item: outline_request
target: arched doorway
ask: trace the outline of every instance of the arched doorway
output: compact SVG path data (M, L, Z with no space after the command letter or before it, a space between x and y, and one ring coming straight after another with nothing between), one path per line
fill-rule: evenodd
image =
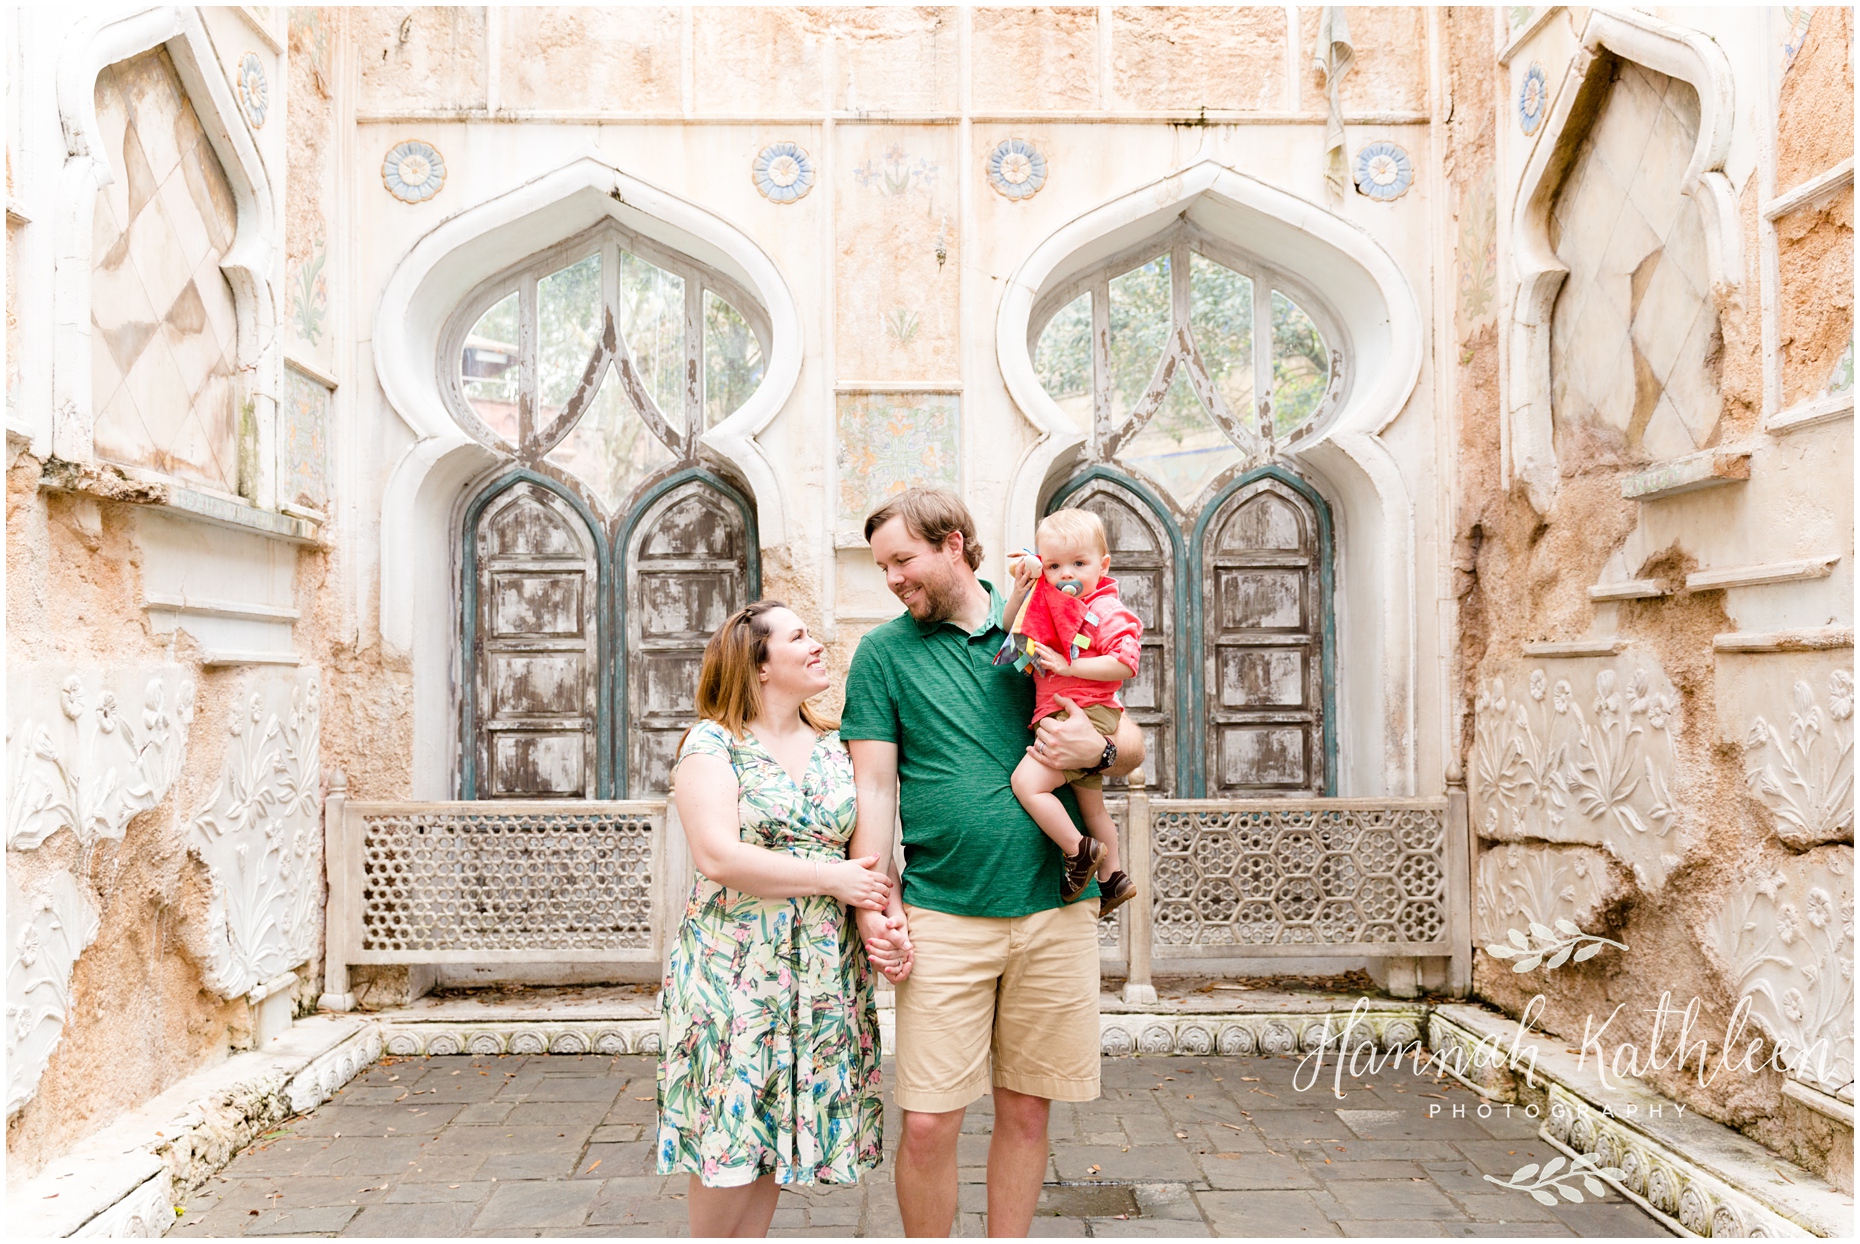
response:
M462 669L460 794L466 799L650 797L665 794L676 739L691 720L697 669L709 634L760 590L755 511L745 487L702 447L702 437L751 397L764 376L770 326L762 310L729 278L608 221L482 283L455 311L444 338L449 370L444 395L458 424L511 465L480 489L460 530Z

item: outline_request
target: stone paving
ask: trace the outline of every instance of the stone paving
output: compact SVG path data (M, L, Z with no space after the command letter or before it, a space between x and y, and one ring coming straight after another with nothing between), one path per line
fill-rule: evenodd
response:
M1359 1083L1346 1077L1342 1101L1331 1095L1330 1067L1315 1088L1293 1083L1301 1062L1292 1058L1139 1057L1104 1060L1104 1096L1093 1103L1054 1106L1049 1184L1032 1234L1043 1236L1664 1236L1672 1233L1618 1194L1549 1206L1485 1180L1558 1156L1518 1109L1477 1118L1478 1097L1456 1084L1391 1068ZM387 1060L364 1073L321 1108L266 1135L188 1201L172 1235L515 1236L660 1236L685 1234L685 1176L662 1178L653 1173L654 1059L636 1056L457 1057ZM773 1222L774 1235L902 1235L891 1179L896 1110L887 1110L885 1163L859 1186L786 1192ZM969 1110L960 1140L960 1236L984 1235L985 1165L992 1110L987 1098Z

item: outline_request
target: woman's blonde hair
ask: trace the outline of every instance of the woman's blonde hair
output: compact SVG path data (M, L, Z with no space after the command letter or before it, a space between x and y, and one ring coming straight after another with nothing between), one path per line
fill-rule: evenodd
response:
M760 668L767 661L771 626L767 616L774 610L788 608L782 601L761 600L735 613L713 634L706 647L698 679L696 702L698 719L718 722L739 739L743 737L748 723L762 712ZM803 702L799 711L801 719L819 734L837 728L837 722Z

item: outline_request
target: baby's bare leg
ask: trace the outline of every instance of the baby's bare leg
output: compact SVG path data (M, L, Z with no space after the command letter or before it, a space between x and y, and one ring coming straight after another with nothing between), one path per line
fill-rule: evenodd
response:
M1028 756L1022 759L1011 778L1011 786L1020 803L1047 836L1069 855L1076 853L1083 836L1073 824L1062 803L1054 792L1065 783L1064 774Z
M1101 788L1072 785L1087 832L1107 848L1097 874L1100 881L1107 881L1120 867L1119 836L1115 822L1108 811Z

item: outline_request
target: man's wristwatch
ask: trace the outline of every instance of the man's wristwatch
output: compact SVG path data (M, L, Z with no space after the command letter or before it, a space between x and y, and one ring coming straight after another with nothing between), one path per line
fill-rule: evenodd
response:
M1117 747L1114 740L1107 737L1103 752L1097 764L1082 771L1088 775L1098 775L1115 763L1118 755Z

